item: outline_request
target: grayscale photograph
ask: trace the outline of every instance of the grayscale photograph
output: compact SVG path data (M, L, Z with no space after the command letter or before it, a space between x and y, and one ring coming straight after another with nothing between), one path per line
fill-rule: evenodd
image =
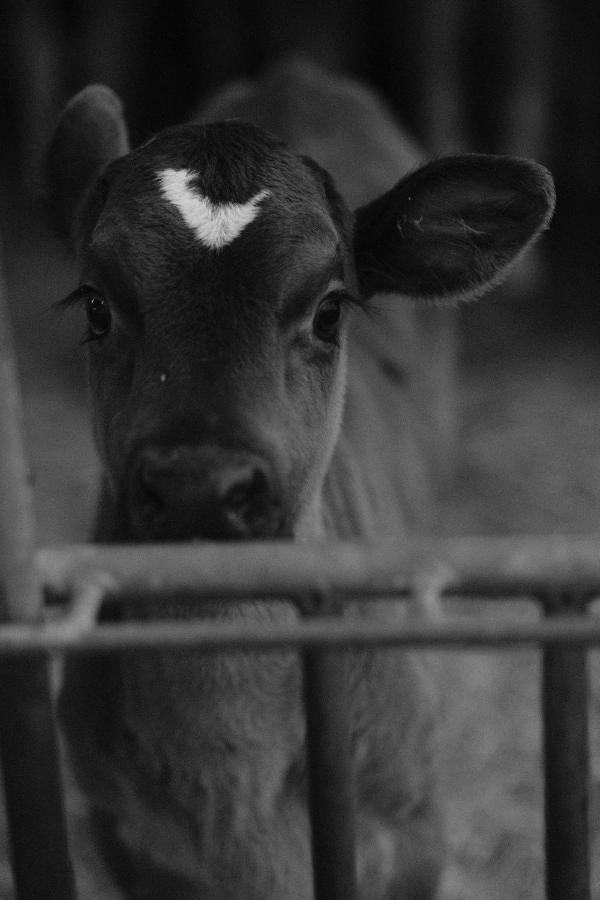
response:
M0 25L0 900L600 900L600 7L577 0L219 0L1 0Z

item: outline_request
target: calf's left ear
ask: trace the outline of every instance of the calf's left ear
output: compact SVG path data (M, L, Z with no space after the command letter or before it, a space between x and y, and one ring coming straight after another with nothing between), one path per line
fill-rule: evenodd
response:
M46 182L47 204L57 230L67 235L72 231L77 212L86 194L108 163L129 151L128 131L125 123L120 98L109 88L102 85L91 85L80 91L65 107L60 117L46 154Z
M409 297L443 301L475 299L503 280L516 260L548 224L554 211L555 195L552 177L545 168L532 161L509 157L471 154L438 159L424 166L402 180L393 189L356 212L355 254L360 286L365 297L377 293L398 293Z

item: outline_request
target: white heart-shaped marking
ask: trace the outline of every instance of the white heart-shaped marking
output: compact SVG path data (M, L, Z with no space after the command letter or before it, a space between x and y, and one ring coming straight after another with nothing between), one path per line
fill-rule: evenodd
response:
M163 196L179 210L185 222L194 232L197 239L209 249L220 249L235 240L248 224L252 222L258 214L261 201L270 194L269 190L262 190L245 203L216 203L198 192L191 184L196 176L194 172L188 169L174 169L168 168L158 172L157 176Z

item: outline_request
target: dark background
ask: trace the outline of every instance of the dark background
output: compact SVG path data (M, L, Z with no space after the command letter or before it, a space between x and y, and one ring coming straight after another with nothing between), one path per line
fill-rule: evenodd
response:
M0 1L0 225L8 299L18 354L28 452L34 481L39 544L85 540L93 512L97 466L90 433L78 323L62 320L52 306L77 284L73 263L45 226L37 197L41 187L40 160L59 111L72 94L91 81L107 82L124 98L134 142L184 117L224 80L257 74L263 65L288 52L304 52L326 65L363 78L376 87L432 154L461 149L532 155L550 167L557 181L558 208L550 229L507 286L461 311L464 347L457 385L459 456L452 496L438 523L440 533L475 534L598 532L600 520L600 352L598 211L600 138L600 5L574 0L368 0L290 2L286 0L222 0L213 4L189 0ZM543 896L542 791L540 772L539 659L534 650L454 654L447 686L448 726L444 734L444 773L452 862L444 885L443 900L537 900ZM85 808L67 772L67 799L81 898L115 900L119 894L107 880L86 829ZM594 898L600 896L600 662L594 651L592 662L592 780L590 791ZM531 619L536 613L527 605L488 602L468 607L477 616ZM12 897L6 833L0 803L0 897Z
M19 182L35 193L39 180L39 161L57 114L66 100L89 81L106 82L123 97L135 141L186 116L209 92L229 78L256 74L266 62L288 52L303 52L327 65L360 77L377 87L432 153L463 149L527 155L550 166L558 183L559 205L550 240L552 314L560 327L600 327L596 298L599 272L596 248L600 135L600 54L600 6L576 0L349 0L337 2L276 0L168 0L28 0L4 0L0 13L0 162L5 184L12 188Z

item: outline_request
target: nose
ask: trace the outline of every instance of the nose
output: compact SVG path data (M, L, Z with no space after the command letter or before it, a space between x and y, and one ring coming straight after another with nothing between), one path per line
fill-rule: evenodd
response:
M282 519L280 494L272 466L266 458L250 453L236 453L217 448L182 446L167 448L147 446L138 453L129 482L129 513L135 537L154 540L183 540L198 537L212 539L272 537L279 531Z

